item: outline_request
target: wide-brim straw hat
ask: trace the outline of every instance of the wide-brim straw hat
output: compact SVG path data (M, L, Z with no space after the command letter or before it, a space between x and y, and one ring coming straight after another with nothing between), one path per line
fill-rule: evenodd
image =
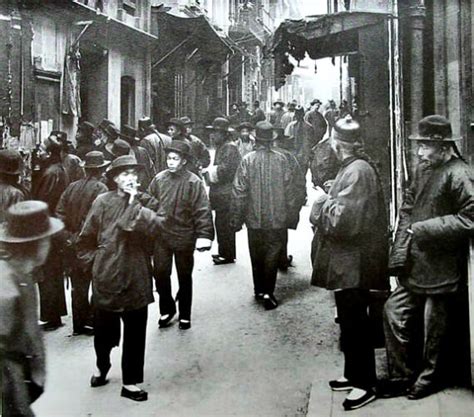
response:
M64 225L62 221L58 219L49 216L48 204L41 201L30 200L16 203L8 209L6 215L6 221L0 224L0 242L9 243L23 243L35 241L54 235L63 229Z

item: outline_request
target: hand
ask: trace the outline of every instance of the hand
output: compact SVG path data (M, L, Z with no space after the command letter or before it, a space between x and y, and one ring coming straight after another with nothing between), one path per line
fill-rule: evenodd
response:
M328 180L324 182L323 187L326 193L328 193L334 182L334 180L332 179L330 180Z
M205 250L210 250L212 245L212 241L210 239L204 238L198 238L196 241L196 250L200 252L207 251Z
M134 201L135 197L138 193L138 188L139 184L137 183L128 183L123 189L124 192L128 194L129 194L129 206Z
M327 198L327 194L321 187L317 186L315 188L314 186L315 194L315 202L319 202L318 203L326 199Z

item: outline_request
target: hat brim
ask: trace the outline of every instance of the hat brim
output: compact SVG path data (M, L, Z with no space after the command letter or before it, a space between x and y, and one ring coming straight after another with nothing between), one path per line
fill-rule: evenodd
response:
M439 139L431 137L425 137L417 135L410 135L407 139L414 141L420 141L435 142L439 143L454 142L461 141L462 139L461 137L447 138L441 138Z
M11 236L8 232L7 227L7 223L3 222L0 226L0 242L7 243L24 243L36 241L45 238L49 237L59 232L64 229L64 224L61 220L54 218L50 217L50 226L48 230L38 235L26 237L19 237Z
M82 161L80 164L81 167L85 169L98 169L106 167L112 162L110 161L104 160L104 162L100 165L86 165L85 161Z
M255 136L255 138L257 141L264 142L272 142L278 139L278 136L275 135L271 137L273 138L264 138L257 136Z
M112 168L105 172L105 175L109 178L114 177L112 176L116 175L121 172L132 168L140 170L144 168L145 167L141 164L126 164L128 165L124 165Z
M106 151L108 152L115 157L124 156L123 154L119 155L113 152L113 143L107 143L105 146ZM130 149L129 153L124 155L131 155L133 153L131 149Z
M215 127L211 125L209 126L204 127L209 130L216 131L230 132L231 133L236 131L236 129L229 127L225 130L219 128L215 128Z
M273 104L273 105L280 104L284 105L285 103L281 101L275 101Z

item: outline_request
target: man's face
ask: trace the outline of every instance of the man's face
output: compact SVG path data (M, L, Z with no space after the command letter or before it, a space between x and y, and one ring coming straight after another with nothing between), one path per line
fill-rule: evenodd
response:
M418 151L417 153L420 163L429 167L439 165L444 159L444 154L440 146L435 143L429 142L420 142L418 145Z
M102 129L97 128L93 131L92 135L93 143L95 146L100 146L105 143L106 143L107 139L107 137L105 133Z
M177 172L183 168L186 162L186 160L179 154L175 152L169 152L167 156L167 163L168 169L172 172Z
M243 138L248 138L250 135L250 130L246 128L242 128L240 132L240 136Z
M319 110L319 109L321 105L319 102L317 103L315 103L313 107L313 109L318 110Z
M342 153L339 145L338 144L337 140L333 138L331 138L330 141L330 146L336 156L338 160L342 160Z
M192 124L187 124L185 128L186 128L186 134L189 135L192 133L193 129L193 128Z
M180 129L176 126L174 125L170 125L168 128L168 134L173 138L177 137L180 133Z
M212 137L213 141L217 144L220 144L224 142L225 140L225 135L223 131L218 129L213 132Z
M275 109L277 110L281 110L282 108L282 104L280 103L276 103L274 106Z
M132 168L123 171L114 177L114 181L119 189L123 191L130 188L134 188L138 187L138 177L136 169Z

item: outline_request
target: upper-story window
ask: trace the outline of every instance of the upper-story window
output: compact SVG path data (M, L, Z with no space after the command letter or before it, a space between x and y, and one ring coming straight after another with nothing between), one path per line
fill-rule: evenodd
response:
M136 16L137 14L137 0L122 0L122 5L125 12L133 16Z

